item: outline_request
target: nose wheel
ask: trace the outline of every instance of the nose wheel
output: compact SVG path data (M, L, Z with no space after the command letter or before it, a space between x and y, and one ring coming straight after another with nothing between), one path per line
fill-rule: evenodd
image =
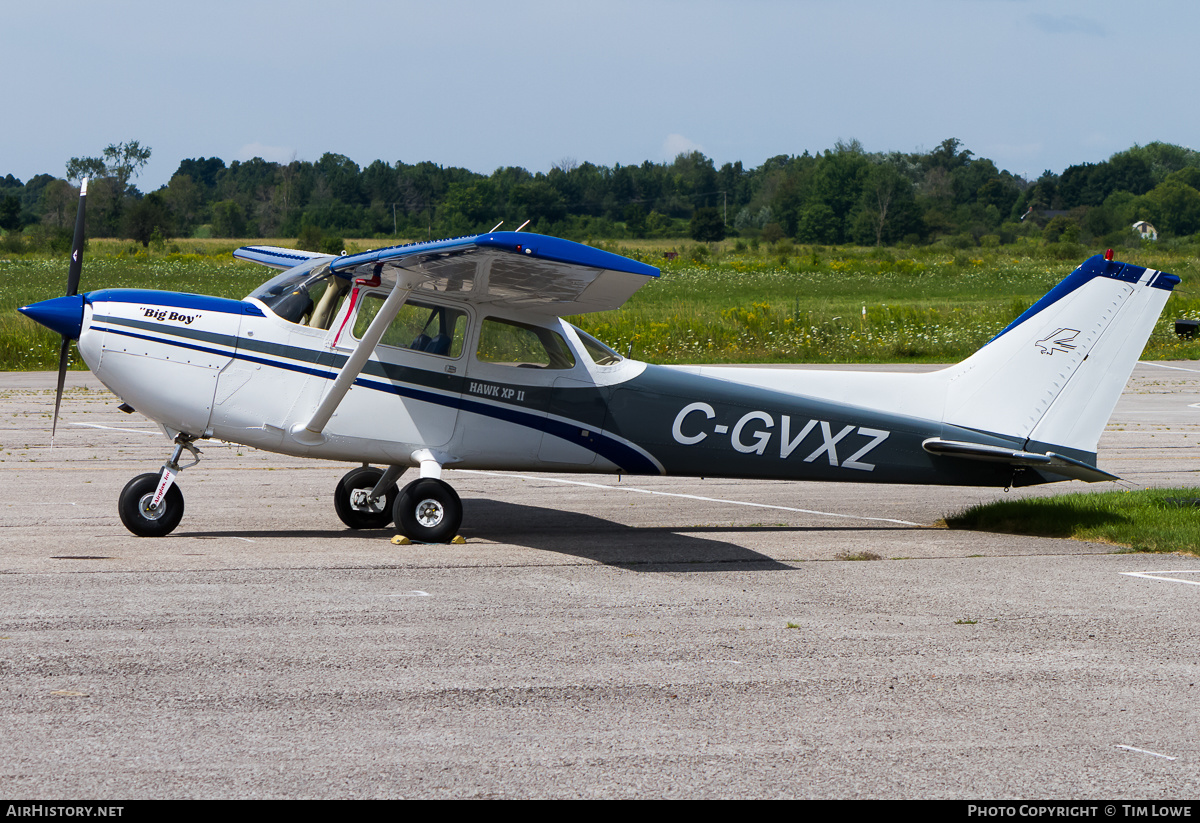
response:
M184 499L179 487L175 485L169 487L158 502L154 503L160 480L160 474L148 473L134 478L124 488L120 495L118 509L121 520L129 531L138 537L159 537L167 535L177 527L184 513Z
M401 492L395 503L394 518L398 530L412 541L424 543L447 543L456 535L461 524L463 512L461 499L451 486L440 479L422 478L407 485Z

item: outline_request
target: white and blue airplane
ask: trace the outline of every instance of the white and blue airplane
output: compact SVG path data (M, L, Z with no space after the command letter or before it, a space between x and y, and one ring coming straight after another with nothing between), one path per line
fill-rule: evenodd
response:
M334 491L335 512L350 529L396 528L414 541L448 542L461 527L462 501L442 476L444 468L491 469L1010 487L1077 479L1092 482L1118 479L1097 467L1098 439L1178 277L1098 256L1085 262L966 361L938 371L917 374L708 366L662 367L626 358L561 317L617 308L660 271L637 261L545 235L500 231L337 256L265 246L241 247L234 255L283 271L242 300L161 291L113 289L77 294L81 266L84 182L67 294L19 310L63 336L55 422L72 338L88 367L123 403L157 423L175 446L161 470L131 479L119 496L119 516L136 536L165 536L179 524L185 508L176 475L199 460L196 440L219 439L278 453L363 464L343 477ZM400 490L397 481L410 468L419 475ZM184 450L195 460L181 467Z

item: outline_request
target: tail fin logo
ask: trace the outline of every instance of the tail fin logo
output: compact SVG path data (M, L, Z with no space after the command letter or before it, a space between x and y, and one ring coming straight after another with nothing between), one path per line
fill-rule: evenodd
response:
M1068 353L1076 348L1074 341L1080 331L1074 329L1060 328L1034 344L1040 349L1041 354L1052 355L1056 351Z

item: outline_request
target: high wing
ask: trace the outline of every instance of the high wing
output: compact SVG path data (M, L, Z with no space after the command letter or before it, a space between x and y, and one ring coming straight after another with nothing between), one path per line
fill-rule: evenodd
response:
M320 253L272 246L246 246L236 249L233 253L233 257L262 264L277 269L286 270L318 257L326 257L332 259L334 255L328 255Z
M360 284L387 284L391 291L307 422L291 427L295 439L311 445L324 441L322 431L367 362L383 334L413 290L433 290L444 298L560 316L617 309L649 278L659 276L658 269L627 258L568 241L535 234L493 232L488 234L399 246L339 257L328 264L331 272L356 283L350 299L355 300Z
M467 302L560 316L618 309L638 288L659 275L659 269L621 256L569 241L530 233L494 232L442 241L416 243L339 257L329 265L332 272L348 278L394 277L398 280L417 277L416 289L438 291L442 296Z

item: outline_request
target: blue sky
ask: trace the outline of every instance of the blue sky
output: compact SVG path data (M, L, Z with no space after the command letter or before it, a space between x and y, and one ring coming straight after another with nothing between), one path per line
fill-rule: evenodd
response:
M931 149L949 136L1014 173L1031 177L1078 162L1097 162L1133 144L1161 140L1200 149L1195 38L1200 26L1200 4L1179 0L1137 3L1067 0L741 0L737 3L702 0L438 2L211 0L201 4L46 0L8 7L0 18L4 124L0 129L0 175L63 174L70 156L98 155L107 144L136 139L154 151L137 184L145 191L164 185L184 157L315 159L331 150L360 163L428 160L487 173L508 164L543 172L565 157L607 165L669 160L681 150L700 149L718 164L739 159L750 168L777 154L816 152L856 138L870 151Z

